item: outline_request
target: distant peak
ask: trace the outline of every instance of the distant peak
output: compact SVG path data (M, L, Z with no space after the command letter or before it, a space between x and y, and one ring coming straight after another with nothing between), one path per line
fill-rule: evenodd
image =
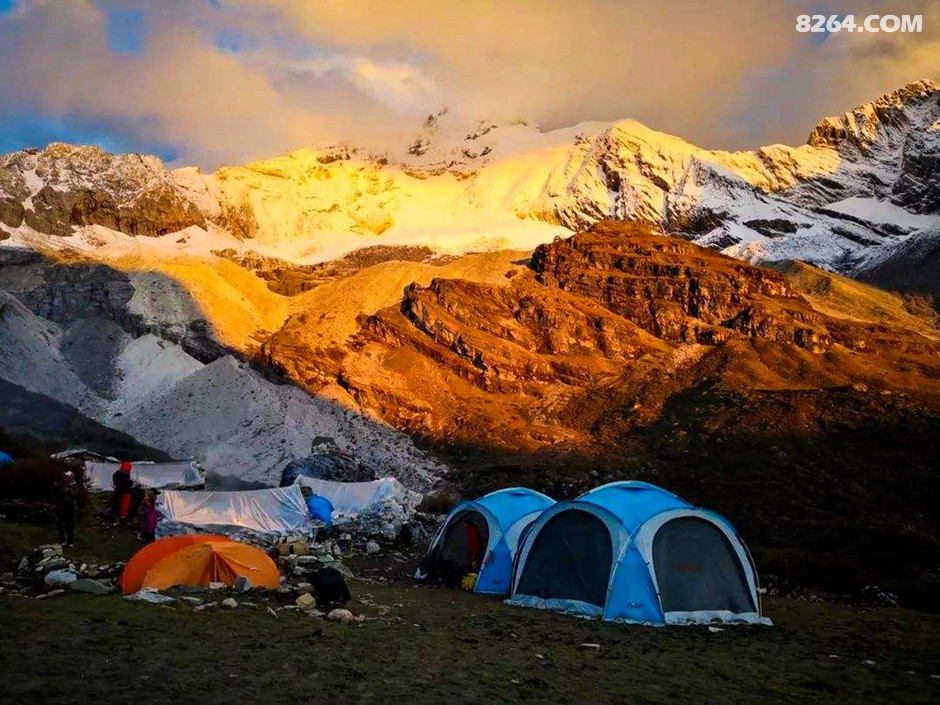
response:
M814 128L809 137L808 144L820 147L836 147L842 144L852 145L865 152L873 144L892 132L905 132L910 123L925 110L929 113L927 120L933 123L940 115L940 102L933 100L940 92L940 84L930 79L920 79L862 104L843 114L823 118Z

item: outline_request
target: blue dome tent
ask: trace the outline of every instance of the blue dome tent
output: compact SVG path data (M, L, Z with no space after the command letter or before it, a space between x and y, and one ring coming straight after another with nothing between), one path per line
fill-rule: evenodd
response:
M538 492L524 488L509 488L490 493L476 500L462 502L451 511L431 542L427 555L415 575L416 579L441 578L446 581L449 573L453 583L459 582L459 576L479 570L474 592L493 594L508 594L514 557L523 531L547 508L554 504L554 500Z
M516 605L556 610L586 616L596 616L612 621L658 625L722 622L762 623L755 570L748 551L732 525L716 513L696 507L657 486L642 482L613 482L583 494L575 500L559 502L543 512L529 528L519 545L509 602Z
M6 452L0 451L0 465L12 464L14 462L12 457L8 454Z

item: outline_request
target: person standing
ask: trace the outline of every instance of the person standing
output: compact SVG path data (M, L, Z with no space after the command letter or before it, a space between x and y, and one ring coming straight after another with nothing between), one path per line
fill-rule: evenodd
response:
M149 488L145 493L139 509L139 513L141 518L141 532L144 543L152 543L155 539L155 533L160 514L156 508L156 493Z
M59 543L64 546L72 546L74 542L74 530L76 521L77 499L78 486L73 471L66 471L61 480L56 486L55 507L55 519L59 537Z
M131 511L133 482L131 475L132 469L132 463L125 461L120 464L118 470L112 475L115 497L115 508L119 523L123 524L127 524L129 520Z

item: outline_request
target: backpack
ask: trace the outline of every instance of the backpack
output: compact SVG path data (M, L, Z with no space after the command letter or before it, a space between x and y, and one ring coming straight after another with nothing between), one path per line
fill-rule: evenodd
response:
M347 601L351 600L351 595L342 575L337 569L327 567L319 570L312 576L312 581L317 607L322 609L327 608L345 607Z

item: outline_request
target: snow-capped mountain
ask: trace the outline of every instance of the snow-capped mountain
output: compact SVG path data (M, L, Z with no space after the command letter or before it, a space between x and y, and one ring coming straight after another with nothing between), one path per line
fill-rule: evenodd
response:
M127 235L163 236L162 249L201 256L224 246L300 263L325 262L370 244L425 245L441 253L528 248L608 218L645 222L748 261L799 259L847 273L874 248L893 246L918 229L940 225L940 85L920 80L840 116L825 118L812 131L807 144L796 147L774 145L742 152L709 151L629 120L612 123L586 123L546 133L521 121L499 125L484 121L467 129L453 124L446 111L428 117L414 141L377 155L347 145L305 148L281 157L203 175L195 167L168 171L157 158L134 155L111 156L95 148L54 144L39 152L19 152L0 158L0 233L17 243L37 244L37 234L61 236L79 232L68 245L79 249L126 248L127 243L98 230L90 243L81 236L83 226L96 225ZM179 238L173 235L191 226L199 229Z

